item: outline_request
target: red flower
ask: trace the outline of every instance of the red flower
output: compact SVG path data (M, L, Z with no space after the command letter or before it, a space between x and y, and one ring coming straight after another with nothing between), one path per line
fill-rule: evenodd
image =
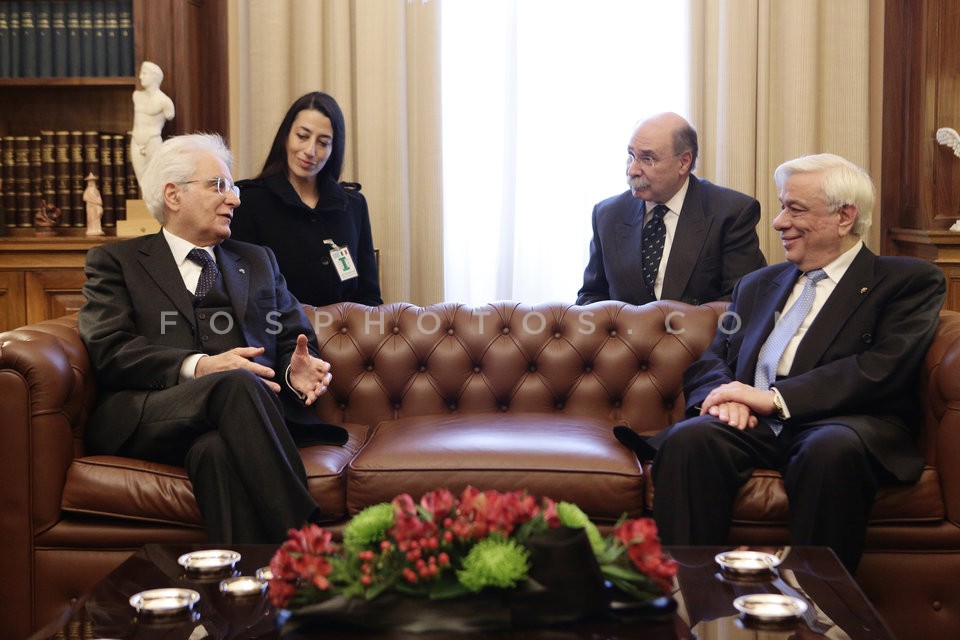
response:
M435 522L441 522L453 512L456 505L456 500L452 493L446 489L441 488L426 494L421 497L420 505L423 510L430 514Z
M625 521L614 530L614 538L626 547L628 556L637 570L649 577L666 590L670 588L672 580L677 571L677 565L675 561L667 558L663 553L661 545L657 535L657 529L653 520L649 518L640 518Z
M544 498L543 501L544 505L542 511L544 520L549 528L558 528L561 524L557 513L555 501L549 498Z
M273 578L270 582L270 598L275 606L283 608L296 593L299 584L308 583L321 590L327 590L331 587L327 576L331 573L332 567L329 558L340 550L332 541L332 534L312 523L300 529L290 529L286 540L271 560L270 565Z
M392 501L394 508L394 524L387 533L397 541L398 547L403 551L407 550L409 543L414 541L418 542L422 539L436 537L438 526L436 522L421 519L420 514L414 501L408 494L401 494Z
M506 492L488 491L482 492L469 485L462 493L460 507L461 523L455 523L456 534L463 539L480 539L493 532L498 532L506 536L510 535L516 527L531 520L540 513L541 507L536 498L522 491Z

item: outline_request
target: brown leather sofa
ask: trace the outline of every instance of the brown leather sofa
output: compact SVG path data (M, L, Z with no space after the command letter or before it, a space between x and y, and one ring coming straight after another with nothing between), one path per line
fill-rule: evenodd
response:
M708 346L724 304L693 307L667 301L640 307L611 302L579 307L556 303L531 306L502 302L479 307L443 304L423 308L399 303L370 308L349 304L307 310L316 325L323 356L334 364L333 385L317 409L324 419L346 425L352 436L346 446L302 449L311 490L335 527L362 508L405 491L415 495L441 485L457 491L468 485L505 490L519 488L579 504L597 521L610 524L622 513L643 514L652 490L637 459L614 440L610 425L625 423L642 432L655 432L682 416L681 372ZM96 397L94 377L72 315L0 334L0 537L3 541L0 617L7 637L22 637L49 620L145 542L205 540L199 512L183 469L113 456L86 456L82 434ZM960 375L960 313L945 312L919 384L926 399L919 444L928 463L917 485L882 490L874 505L866 553L856 579L890 625L901 637L947 638L960 627ZM785 544L787 503L778 473L760 470L739 495L731 544Z

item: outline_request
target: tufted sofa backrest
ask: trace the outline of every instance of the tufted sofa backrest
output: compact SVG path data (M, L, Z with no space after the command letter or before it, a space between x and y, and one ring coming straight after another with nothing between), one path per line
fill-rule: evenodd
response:
M499 302L474 307L449 302L423 307L397 302L372 308L347 302L320 308L306 307L317 332L322 358L332 363L333 381L329 393L320 399L318 411L325 420L375 425L382 421L418 415L496 412L555 412L596 416L627 422L639 431L662 429L683 415L682 371L707 348L726 303L715 303L696 307L677 302L661 301L641 307L612 301L582 307L559 303L528 305L512 302Z

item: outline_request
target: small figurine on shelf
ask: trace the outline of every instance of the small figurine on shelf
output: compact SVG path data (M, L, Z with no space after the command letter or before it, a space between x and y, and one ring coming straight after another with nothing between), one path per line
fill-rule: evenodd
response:
M130 158L138 184L140 183L144 170L153 154L162 142L161 134L166 121L170 120L176 115L173 100L159 89L163 79L163 71L157 64L145 60L141 65L139 77L142 88L133 92L134 115L131 141Z
M101 225L101 220L103 212L103 203L101 194L96 185L97 177L91 172L86 176L85 181L87 185L83 193L82 198L86 205L86 220L87 226L86 235L91 236L97 236L104 235Z
M57 234L56 227L62 215L61 209L52 203L49 203L45 200L41 200L41 207L35 214L34 220L36 236L54 236Z

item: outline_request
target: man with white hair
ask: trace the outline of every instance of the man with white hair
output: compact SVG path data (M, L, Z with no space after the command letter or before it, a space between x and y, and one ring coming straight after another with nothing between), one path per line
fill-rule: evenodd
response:
M307 487L306 473L292 433L301 432L314 443L344 444L348 436L342 427L320 423L310 407L331 382L330 365L319 358L315 335L299 302L289 293L272 252L263 247L229 239L233 209L241 202L230 172L231 154L219 135L194 134L170 138L161 145L144 173L142 185L147 206L163 228L156 234L94 247L87 253L85 303L79 314L79 329L95 370L100 398L86 428L85 439L89 453L119 455L182 466L187 470L212 543L279 543L288 531L322 515Z
M882 484L916 482L924 464L915 444L914 426L922 420L917 395L919 366L934 335L945 296L945 276L933 264L915 258L876 256L862 242L874 201L873 183L863 170L837 155L819 154L782 163L774 175L782 208L772 223L780 235L788 261L745 275L734 290L729 313L707 351L685 371L686 418L646 441L619 426L617 436L644 457L653 456L654 514L662 540L669 545L725 545L735 496L757 467L781 471L789 502L790 544L831 546L852 574L863 552L867 520L877 488Z

